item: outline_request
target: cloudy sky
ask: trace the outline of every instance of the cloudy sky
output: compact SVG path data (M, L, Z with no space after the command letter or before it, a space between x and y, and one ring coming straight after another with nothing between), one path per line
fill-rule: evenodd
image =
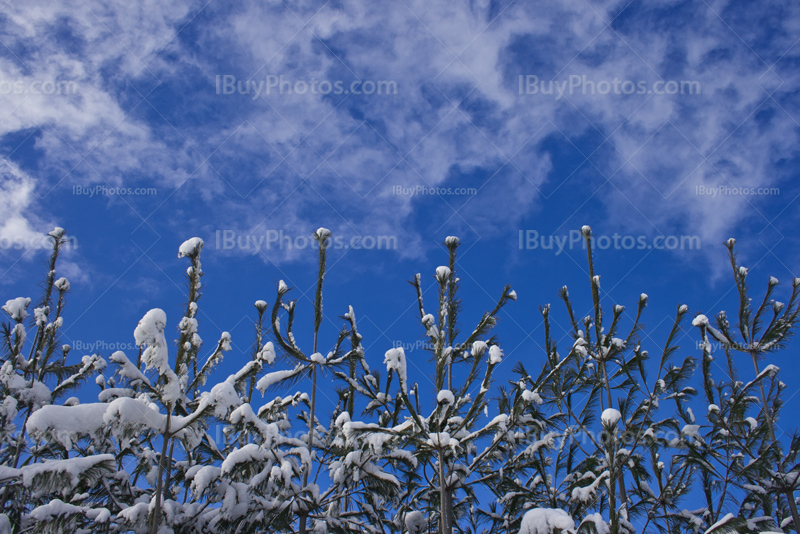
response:
M797 154L800 113L800 4L793 2L664 1L450 2L391 0L384 2L120 2L11 0L0 8L0 286L7 297L35 296L43 271L42 236L58 224L75 239L59 270L74 283L64 336L85 354L129 344L138 319L150 308L161 307L177 322L184 296L179 244L194 235L204 239L205 294L200 328L207 342L230 330L238 352L249 350L255 299L274 300L276 281L284 278L308 313L315 255L306 238L319 226L330 228L339 239L331 252L324 334L333 335L340 316L353 304L375 364L394 343L415 344L422 334L407 281L420 271L430 290L433 270L446 259L440 242L450 234L463 239L460 269L468 323L490 307L506 282L516 287L520 299L506 314L498 332L510 359L541 359L540 305L556 301L557 288L569 284L579 307L589 303L585 253L572 237L584 223L596 233L604 302L634 307L640 291L652 297L647 321L655 347L679 302L709 314L733 307L722 241L734 235L755 283L773 275L786 282L799 275ZM696 353L695 334L687 327L683 352ZM426 355L408 358L424 374Z

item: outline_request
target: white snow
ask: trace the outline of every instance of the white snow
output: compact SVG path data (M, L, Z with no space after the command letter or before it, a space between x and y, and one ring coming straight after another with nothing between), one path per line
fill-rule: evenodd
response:
M258 359L265 361L270 365L274 363L276 356L273 343L269 341L262 347L258 354Z
M332 235L332 232L328 229L320 226L314 234L314 236L317 240L322 241L323 241L328 238Z
M47 405L34 412L30 417L26 425L28 431L34 438L45 438L49 435L64 446L69 451L81 436L94 436L100 434L104 426L104 415L109 405L105 403L91 403L74 406Z
M489 349L489 364L494 365L499 364L502 360L503 354L502 350L496 345L492 345Z
M107 424L115 427L119 426L120 430L131 427L138 428L148 428L160 432L164 432L166 425L166 416L158 412L154 405L149 405L138 399L123 397L115 400L109 404L103 416L103 421Z
M54 282L54 286L60 291L69 291L70 287L70 283L67 278L63 277L60 278Z
M412 511L407 513L405 519L405 526L409 533L415 534L419 534L423 531L425 527L427 522L424 515L418 511Z
M239 464L255 460L260 461L266 460L269 456L268 452L253 443L249 443L240 449L236 449L229 454L223 462L221 466L221 474L229 473Z
M621 413L617 410L613 408L609 408L604 410L601 416L602 424L609 426L613 426L618 422L621 417Z
M64 502L59 499L53 499L47 504L39 506L32 510L30 515L35 521L42 522L50 521L58 517L82 514L84 514L84 507L77 506Z
M60 239L65 233L65 232L64 228L56 226L52 231L48 233L48 236L55 237L53 238Z
M436 279L441 283L447 280L450 276L451 272L448 266L439 266L436 270Z
M178 257L180 258L185 257L191 257L199 253L203 246L205 241L198 237L194 237L187 240L180 245Z
M325 358L321 353L318 352L311 355L310 358L311 361L318 364L322 364L325 363L326 359Z
M597 513L593 513L586 516L581 523L581 525L584 523L589 522L593 523L597 534L610 534L611 530L609 525L604 519L601 514Z
M17 297L17 298L8 300L2 309L9 314L14 321L19 322L27 318L28 314L26 308L30 305L31 299L27 297Z
M427 440L427 444L433 447L450 447L454 449L460 444L457 439L451 437L448 432L442 432L438 433L429 433L430 438Z
M734 514L728 513L721 519L707 529L706 532L713 532L714 530L727 523L731 520L735 518Z
M398 375L403 393L407 394L407 371L406 356L402 347L398 347L386 350L384 362L386 365L388 371L394 370Z
M709 324L708 318L704 315L703 314L699 314L694 318L692 322L692 326L698 327L701 326L708 326Z
M574 520L565 511L560 509L540 508L535 508L526 512L522 519L519 534L553 534L558 529L563 532L568 531L572 532L575 528Z
M230 410L239 406L242 402L238 394L230 377L227 381L216 384L210 391L202 393L200 403L195 411L200 412L210 406L214 408L214 415L219 418L224 418Z
M140 321L134 332L135 341L137 346L147 346L142 355L142 360L145 364L147 369L156 368L161 375L169 368L167 343L164 335L164 331L167 321L166 313L160 309L156 308L148 311Z
M150 381L134 364L130 362L126 355L121 351L116 351L110 356L110 360L120 366L118 372L120 376L133 380L140 380L150 386Z
M455 401L453 393L447 389L443 389L438 392L437 397L437 402L440 404L444 403L448 405L453 405Z
M527 402L533 402L538 405L542 405L543 401L538 393L528 390L524 390L522 393L523 400Z
M64 475L68 478L71 488L77 488L82 474L89 469L101 466L105 467L109 471L113 469L115 465L115 460L113 455L109 454L102 454L93 456L71 458L64 460L49 460L33 464L26 466L21 469L23 484L26 488L34 488L37 484L39 477L45 477L53 473Z
M699 439L699 435L700 425L688 424L682 428L681 433L692 438Z
M263 394L271 386L295 374L295 370L280 370L265 375L258 381L256 387Z

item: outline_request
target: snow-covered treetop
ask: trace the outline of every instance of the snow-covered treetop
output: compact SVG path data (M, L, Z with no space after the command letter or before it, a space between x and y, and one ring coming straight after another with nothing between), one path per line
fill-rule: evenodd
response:
M191 258L194 257L199 253L203 246L205 241L198 237L194 237L187 240L180 245L179 249L178 258L187 257Z
M30 305L31 299L27 297L17 297L17 298L8 300L2 308L14 321L19 322L23 321L28 316L27 307Z

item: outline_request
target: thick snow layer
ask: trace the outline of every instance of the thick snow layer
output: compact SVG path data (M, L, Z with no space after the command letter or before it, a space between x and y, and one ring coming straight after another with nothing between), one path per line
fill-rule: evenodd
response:
M74 406L47 405L34 412L30 417L26 425L27 431L35 438L44 438L49 434L66 448L70 450L80 437L87 435L91 436L98 435L104 426L104 415L109 405L104 403L91 403Z
M113 425L119 425L123 427L148 428L160 432L164 432L166 425L166 416L157 411L149 405L139 399L127 398L119 398L107 405L107 408L103 416L103 420L106 424Z
M543 401L538 393L528 390L524 390L522 393L523 400L527 402L533 402L538 405L542 405Z
M394 370L397 374L400 380L402 390L404 394L407 393L407 367L405 353L402 347L386 350L384 362L386 365L388 371Z
M102 465L108 469L113 469L115 465L115 460L113 455L109 454L102 454L93 456L72 458L64 460L50 460L32 464L21 468L23 484L26 488L33 488L37 483L37 479L42 476L48 476L54 474L66 475L72 488L76 488L83 474L88 470Z
M58 517L63 517L73 515L84 514L84 508L67 503L64 502L59 499L54 499L47 504L38 507L33 510L30 515L31 518L38 522L52 521L54 519Z
M439 266L436 270L436 276L437 280L441 283L447 281L450 276L451 272L448 266Z
M317 240L322 241L323 241L328 238L332 235L332 232L328 229L323 227L319 227L314 234L314 236Z
M617 410L612 408L608 408L602 413L601 418L603 424L609 426L613 425L617 423L621 417L621 413Z
M704 315L703 314L699 314L693 319L692 324L692 325L696 327L703 326L708 326L709 324L708 318Z
M536 508L526 512L522 520L519 534L553 534L559 528L562 532L566 531L573 532L575 527L574 521L564 510L545 508Z
M134 364L130 362L126 355L121 351L116 351L110 356L110 360L120 366L118 372L120 376L127 378L133 381L139 380L150 386L150 381Z
M585 523L593 523L597 534L610 534L611 530L609 525L603 518L601 514L597 513L593 513L586 516L581 523L582 525Z
M164 374L169 367L168 356L168 348L164 333L167 322L167 317L165 312L160 309L157 308L149 310L140 321L134 332L135 341L137 346L147 346L142 355L142 360L145 364L147 369L156 368L160 374Z
M60 278L54 282L54 286L60 291L64 292L65 291L69 291L70 287L71 287L70 283L67 278L63 277Z
M228 412L239 406L242 402L233 384L229 381L225 381L217 384L212 388L210 392L205 392L201 394L201 400L195 412L201 412L210 406L214 408L214 415L219 418L223 418L227 416Z
M430 438L427 440L427 444L433 447L450 447L454 449L460 444L457 439L451 437L448 432L442 432L438 433L429 433Z
M221 471L223 474L231 472L238 464L247 463L255 461L263 461L269 458L269 453L254 443L250 443L239 449L235 449L226 457L221 466Z
M475 341L472 346L472 352L471 350L473 356L478 357L482 356L488 348L487 344L483 341Z
M414 534L418 534L422 532L425 528L427 523L425 517L421 512L417 511L413 511L406 514L405 521L405 526L409 533Z
M502 360L503 354L502 350L496 345L492 345L489 349L489 364L494 365L499 364Z
M25 319L28 315L26 308L30 305L31 299L26 297L17 297L17 298L8 300L2 309L9 314L14 321L19 322Z
M265 375L259 380L256 387L263 394L271 386L295 374L295 370L280 370Z
M441 404L442 403L449 405L453 405L455 401L453 393L450 390L444 389L439 391L437 395L437 402Z
M274 363L276 356L273 343L269 340L261 349L258 354L258 358L264 361L270 365Z
M699 435L700 425L687 424L683 427L681 431L684 435L695 438L695 439L699 439Z
M199 237L194 237L187 240L180 245L178 257L190 257L195 255L200 252L205 242Z

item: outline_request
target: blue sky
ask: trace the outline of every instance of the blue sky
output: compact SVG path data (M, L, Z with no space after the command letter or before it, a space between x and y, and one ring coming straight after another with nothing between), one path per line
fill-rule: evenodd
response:
M297 334L309 341L315 254L301 239L322 225L354 247L332 249L325 298L324 346L333 342L340 316L353 304L374 366L393 343L415 344L421 337L412 288L404 282L420 271L430 290L434 268L447 260L441 242L449 234L462 238L460 270L467 326L490 308L507 282L516 289L520 301L508 307L497 330L509 361L522 360L533 369L543 357L540 305L553 302L560 337L568 320L557 300L557 288L568 285L578 307L589 311L589 283L583 249L543 250L536 236L567 238L585 223L613 244L596 254L604 301L634 309L640 292L651 295L646 319L652 352L662 343L678 303L687 304L693 313L732 310L735 302L722 240L734 236L755 287L771 274L786 282L798 275L798 138L800 114L800 5L792 2L485 2L215 2L11 2L0 8L0 188L0 287L7 298L36 295L45 256L36 244L57 224L78 241L60 266L73 288L65 323L65 342L86 346L98 342L101 353L133 341L133 328L148 309L161 307L176 326L182 309L184 260L177 260L178 245L194 235L204 239L205 294L201 303L201 332L209 350L222 331L231 331L235 349L226 365L236 366L250 346L256 298L273 303L277 279L296 287L301 309ZM793 394L800 385L791 357L796 344L776 359ZM412 379L425 383L427 354L411 351ZM696 335L687 325L681 355L697 354ZM654 248L683 239L701 246ZM226 247L225 235L251 247ZM777 296L788 298L788 283Z

